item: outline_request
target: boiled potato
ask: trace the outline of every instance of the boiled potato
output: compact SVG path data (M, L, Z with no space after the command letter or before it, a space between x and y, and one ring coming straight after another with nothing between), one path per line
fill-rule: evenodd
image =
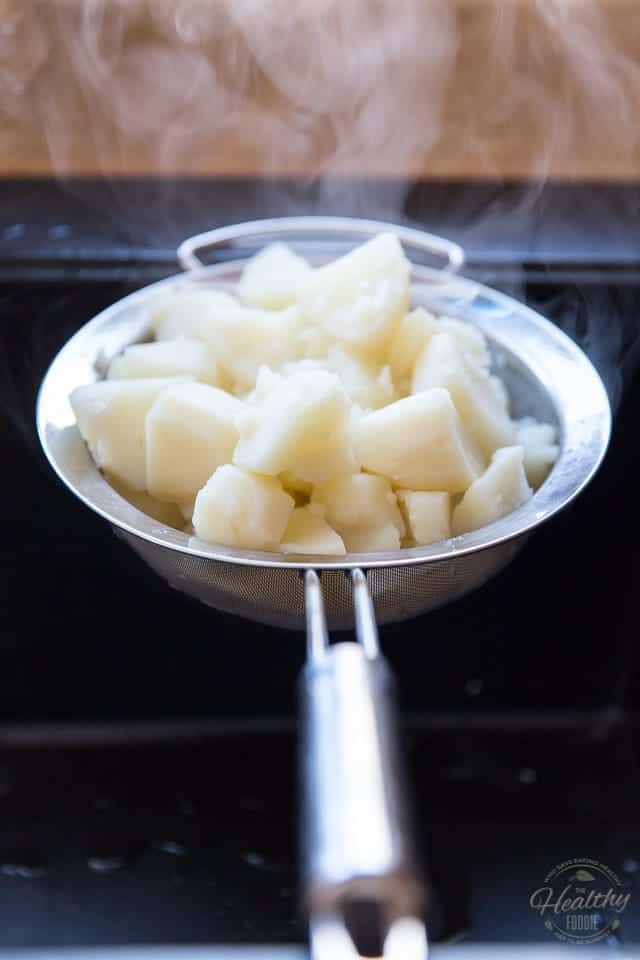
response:
M532 494L524 469L524 451L522 446L515 445L495 451L490 464L482 476L473 482L453 512L452 528L455 535L459 535L491 523L514 510L527 500Z
M222 390L200 383L184 383L167 389L156 399L146 418L146 474L148 491L159 499L188 504L220 465L230 462L238 439L237 419L243 410L242 402Z
M478 366L467 361L452 333L438 333L431 338L419 355L414 371L412 387L412 394L437 387L442 387L448 390L462 419L475 438L484 456L488 459L497 448L511 444L515 438L515 432L511 422L489 381L488 374Z
M437 318L420 306L404 316L393 339L389 355L389 364L396 389L403 395L409 394L411 387L411 381L416 360L420 352L429 340L439 329Z
M296 302L303 285L311 271L310 265L283 243L273 243L262 249L258 254L251 258L243 270L238 287L238 295L244 304L274 310L282 309Z
M409 538L414 546L426 545L448 539L451 535L451 496L445 492L397 490L397 499L405 519Z
M303 326L303 319L299 308L295 305L281 311L274 311L235 306L228 310L222 310L203 325L203 336L214 356L232 381L234 393L242 393L253 390L260 366L266 365L275 371L284 364L301 356L303 347L300 337Z
M256 475L231 464L225 464L217 469L197 495L193 515L194 532L198 538L231 547L258 550L277 550L294 507L294 500L283 490L279 481L273 478Z
M396 486L408 489L442 491L453 493L463 492L481 473L483 466L482 459L458 414L447 390L435 388L402 399L381 409L364 415L351 427L356 458L366 470L389 477Z
M325 520L323 507L318 504L309 504L302 507L295 508L291 514L280 545L280 550L284 553L314 554L331 555L343 555L346 551L344 543L339 535L329 525Z
M295 373L273 388L260 404L250 404L238 420L239 440L232 460L236 465L263 474L276 476L287 471L300 480L312 483L323 482L338 473L352 470L353 462L349 440L349 403L337 377L323 370L311 370Z
M386 524L370 528L360 528L351 530L343 539L348 552L353 553L372 553L394 551L400 549L400 537L396 526L392 524Z
M107 375L109 379L153 378L185 375L192 376L195 380L215 386L218 385L219 377L217 366L206 344L199 340L179 339L139 344L135 344L125 349L123 353L112 360Z
M381 234L342 257L311 272L300 297L300 302L307 319L339 342L377 357L383 357L409 303L409 264L398 238L391 234Z
M393 491L387 478L361 473L354 473L339 476L324 484L316 486L312 495L312 503L324 505L328 522L342 537L348 550L358 552L363 550L352 545L357 542L362 543L365 534L373 534L384 527L385 533L379 535L395 545L375 549L397 549L401 538L404 534L404 523ZM388 530L388 526L394 529L393 537Z
M183 289L159 295L151 309L151 322L157 340L174 340L181 337L197 339L202 339L204 330L210 318L230 309L238 308L238 302L228 293L195 286L187 289Z
M180 382L182 378L119 380L102 381L77 387L69 397L80 432L88 446L97 465L135 491L144 491L146 484L145 418L148 412L159 395L170 386Z
M182 513L176 504L159 501L146 492L132 490L116 478L106 475L109 482L122 497L143 513L151 517L166 526L181 530L184 525L184 519Z
M549 424L541 423L530 417L526 417L516 422L516 440L524 449L524 466L528 481L534 489L540 486L546 478L558 455L559 448L556 442L556 432L554 427Z
M374 363L365 359L361 359L340 346L335 346L329 349L327 357L327 368L338 375L347 394L351 400L363 409L376 409L386 405L396 399L395 393L388 366L380 368Z
M464 355L466 360L476 365L481 369L488 371L490 364L490 356L487 342L482 332L471 323L448 317L440 317L439 322L440 332L451 334L456 342L458 348Z

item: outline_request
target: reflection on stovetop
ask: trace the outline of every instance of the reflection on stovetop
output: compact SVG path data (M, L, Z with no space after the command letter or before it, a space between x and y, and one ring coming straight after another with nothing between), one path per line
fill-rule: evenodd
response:
M0 766L0 946L62 946L155 943L297 943L306 939L296 895L294 740L273 735L267 739L240 736L172 747L6 751ZM409 735L406 740L415 792L416 820L434 895L428 920L432 937L441 941L553 943L540 918L529 906L529 897L555 865L573 857L588 856L608 865L635 899L640 856L640 826L637 820L639 771L629 729L601 744L580 736L532 737ZM619 942L640 944L640 911L631 904L618 931Z

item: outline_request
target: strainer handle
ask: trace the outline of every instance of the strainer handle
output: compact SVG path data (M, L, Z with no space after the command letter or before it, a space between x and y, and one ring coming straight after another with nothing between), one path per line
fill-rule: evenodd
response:
M379 221L354 218L332 217L291 217L259 220L213 229L186 239L178 246L177 257L183 270L198 270L205 264L198 255L206 249L231 247L241 241L263 244L276 240L300 238L312 239L319 236L326 241L333 232L343 240L351 235L356 240L365 240L384 232L393 232L405 246L419 252L442 260L442 269L448 272L457 272L464 265L465 257L463 248L449 240L418 229Z
M366 903L377 915L388 934L389 943L396 942L399 928L403 930L404 959L425 960L426 936L421 919L425 895L414 860L414 847L410 834L398 739L391 670L380 652L373 607L364 572L355 569L352 578L357 641L329 644L320 579L314 571L307 572L305 585L308 657L302 680L303 739L301 753L301 775L303 791L302 847L304 855L305 905L311 919L312 930L326 930L325 922L329 917L346 929L350 905ZM411 951L407 946L408 930L417 946Z

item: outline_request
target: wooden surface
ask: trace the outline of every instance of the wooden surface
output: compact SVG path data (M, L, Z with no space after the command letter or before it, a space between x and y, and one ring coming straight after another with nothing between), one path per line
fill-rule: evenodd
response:
M640 179L640 7L634 0L298 0L0 0L0 175L82 174L234 175L363 174L433 178L544 178L628 180Z

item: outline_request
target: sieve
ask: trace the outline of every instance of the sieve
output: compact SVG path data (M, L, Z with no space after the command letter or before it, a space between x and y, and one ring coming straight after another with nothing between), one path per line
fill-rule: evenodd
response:
M304 724L302 756L305 902L311 918L314 956L357 957L349 929L352 914L374 907L386 933L384 956L423 959L427 948L421 917L426 888L414 863L395 725L391 675L379 648L376 624L411 618L451 601L482 585L517 555L531 531L572 501L593 477L605 453L612 423L608 397L599 375L580 348L548 320L508 296L456 274L465 261L462 249L452 242L409 227L345 218L303 217L257 221L213 230L182 242L177 258L186 272L151 285L118 301L81 328L57 354L42 383L37 402L37 427L42 447L54 471L76 496L97 513L171 586L219 610L292 630L307 624L308 660L301 683ZM493 367L508 387L514 419L527 415L556 425L560 454L547 479L526 504L490 525L439 544L385 553L349 554L336 558L234 550L208 543L157 522L121 498L95 466L76 427L68 398L75 387L100 379L113 356L150 335L150 304L159 293L204 287L233 290L248 257L273 239L287 242L316 266L335 258L362 241L386 230L397 234L411 262L411 304L475 324L488 338ZM357 642L329 643L329 630L351 628L355 622ZM204 265L199 256L205 250L216 251L217 263Z

